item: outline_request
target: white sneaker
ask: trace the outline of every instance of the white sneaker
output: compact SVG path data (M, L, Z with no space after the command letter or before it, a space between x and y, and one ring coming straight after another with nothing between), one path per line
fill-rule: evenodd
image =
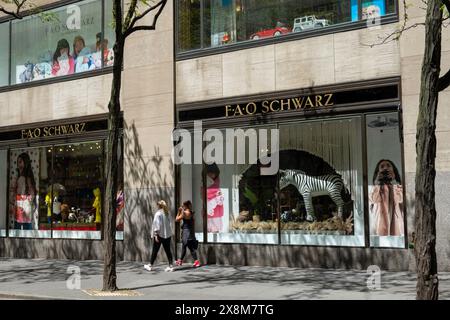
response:
M170 266L165 269L165 272L173 272L174 270L173 266L170 265Z
M153 269L151 265L149 264L145 264L144 267L147 271L152 271Z

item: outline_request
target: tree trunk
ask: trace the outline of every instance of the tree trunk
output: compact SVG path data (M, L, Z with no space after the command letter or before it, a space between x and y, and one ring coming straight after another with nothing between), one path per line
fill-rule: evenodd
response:
M435 134L438 99L438 83L440 71L441 53L441 35L442 13L440 9L441 0L428 0L426 20L425 45L425 50L422 67L419 111L417 123L416 148L417 157L416 162L415 195L415 255L417 271L416 299L438 299L438 287L437 264L435 247L436 241L435 179L436 138Z
M124 40L122 34L122 22L121 0L114 0L114 9L116 40L114 47L114 57L113 76L110 100L108 106L109 111L108 120L108 137L106 155L106 166L105 171L106 181L106 185L104 207L104 261L103 284L103 291L114 291L118 289L116 282L116 217L116 198L118 178L118 170L119 158L118 151L120 127L120 103L121 77L123 61L124 45Z

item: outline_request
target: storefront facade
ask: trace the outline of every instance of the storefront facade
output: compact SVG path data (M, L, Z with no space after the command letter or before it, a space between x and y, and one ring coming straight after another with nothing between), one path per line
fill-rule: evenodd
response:
M184 200L192 200L196 217L195 224L202 263L344 268L365 268L374 264L383 269L406 270L413 268L412 244L415 155L414 143L420 64L419 49L409 50L412 40L421 37L416 33L404 40L374 46L384 34L392 33L401 19L404 8L398 1L332 0L315 1L181 0L168 3L155 32L136 33L127 41L123 75L123 198L123 231L118 232L118 252L120 259L145 261L149 259L151 214L157 200L164 199L175 209ZM0 48L0 58L6 68L0 68L0 104L2 115L0 127L0 166L6 177L0 183L3 195L0 219L0 256L102 259L101 224L95 216L95 189L103 189L105 122L111 82L111 56L109 48L113 34L106 23L111 6L110 0L97 1L69 1L49 8L61 13L62 22L71 16L71 5L80 5L82 15L81 28L74 31L68 26L39 29L40 25L31 18L20 22L4 20L0 25L0 32L11 40ZM51 61L43 52L52 51L61 38L70 39L70 52L75 52L76 37L80 35L91 52L83 54L90 59L74 59L73 67L53 71ZM20 177L19 157L27 152L33 165L35 197L11 192ZM192 142L189 163L176 164L171 151L184 140ZM48 35L32 53L25 51L29 28ZM444 145L438 159L438 182L445 191L446 164ZM62 203L79 221L49 221L48 216L59 219ZM33 209L28 220L21 220L12 204ZM437 249L444 267L448 248L444 245ZM445 240L446 224L438 224L438 236ZM445 206L446 197L437 195L438 206ZM276 163L276 170L267 175L261 173ZM182 140L171 141L174 132L184 136ZM418 20L424 16L413 11L413 17ZM204 161L204 153L211 155L209 162ZM175 225L179 242L179 226ZM62 185L61 194L54 194Z

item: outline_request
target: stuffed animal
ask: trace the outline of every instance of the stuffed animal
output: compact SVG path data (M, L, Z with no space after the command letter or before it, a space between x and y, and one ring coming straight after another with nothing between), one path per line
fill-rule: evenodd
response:
M50 63L46 62L42 62L35 65L33 73L33 80L39 80L51 77L52 76L51 71L52 68L51 67Z
M33 80L33 70L35 65L34 64L30 62L26 62L24 66L25 66L26 69L21 73L19 77L22 84L23 83L28 82Z
M99 188L95 188L93 191L95 198L94 202L92 206L95 210L95 223L101 223L101 192Z
M68 205L66 204L62 204L61 207L61 214L62 222L64 222L68 221L70 210Z

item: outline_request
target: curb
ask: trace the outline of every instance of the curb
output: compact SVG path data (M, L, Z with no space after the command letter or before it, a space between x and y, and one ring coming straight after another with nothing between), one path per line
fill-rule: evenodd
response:
M68 299L56 298L51 296L37 295L18 293L12 293L0 292L0 300L5 299L29 300L66 300ZM76 299L70 299L73 300L78 300Z

